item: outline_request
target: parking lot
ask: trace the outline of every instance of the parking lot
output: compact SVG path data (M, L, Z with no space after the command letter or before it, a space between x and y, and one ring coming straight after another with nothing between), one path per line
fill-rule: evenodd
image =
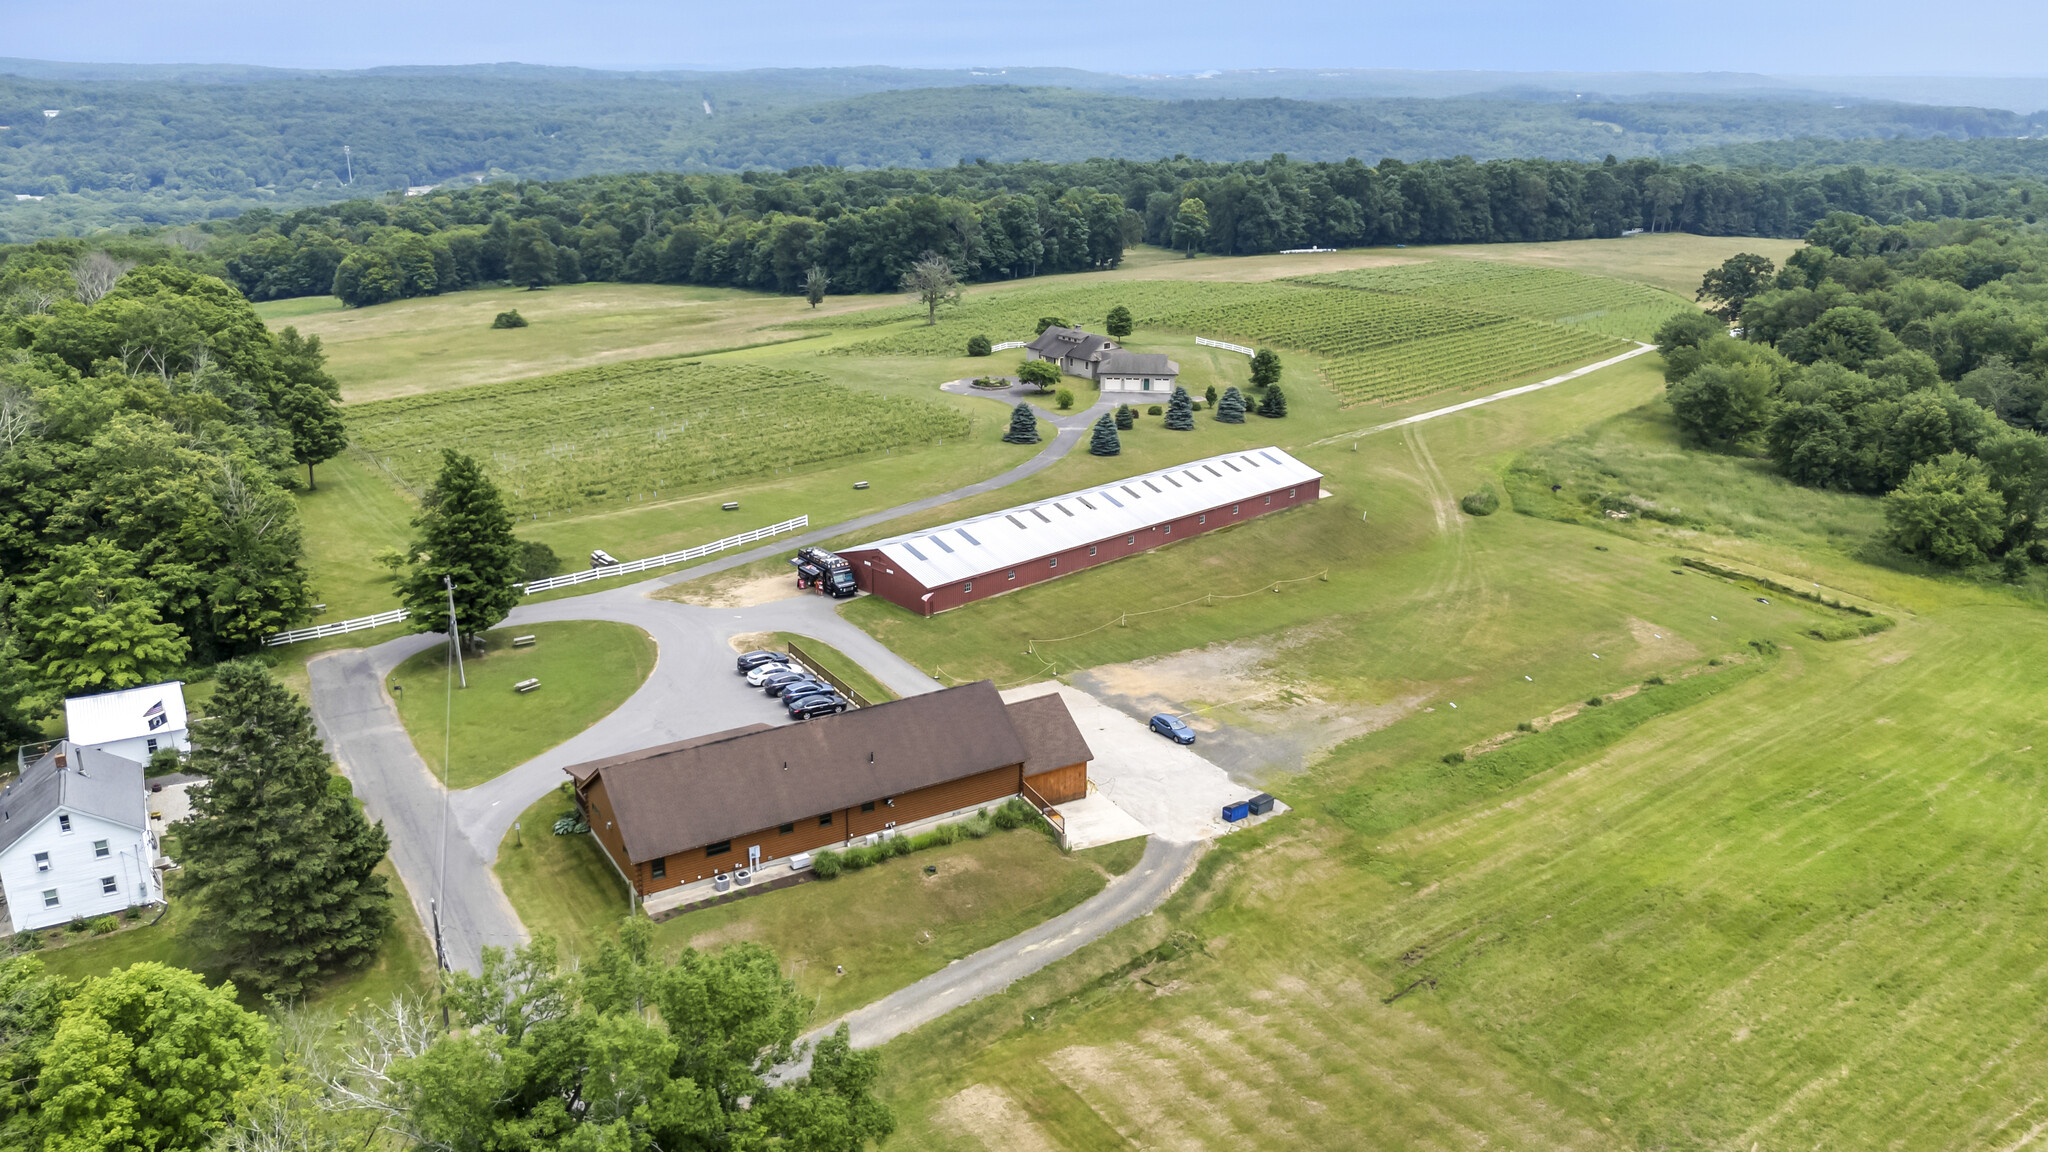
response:
M1058 693L1064 701L1095 757L1090 766L1090 796L1084 801L1056 806L1068 823L1074 848L1145 834L1178 844L1210 838L1262 821L1262 816L1231 824L1221 818L1222 807L1255 796L1256 790L1240 784L1194 750L1152 732L1146 724L1108 706L1082 690L1048 681L1002 692L1005 702ZM1285 804L1275 804L1274 814L1285 810Z

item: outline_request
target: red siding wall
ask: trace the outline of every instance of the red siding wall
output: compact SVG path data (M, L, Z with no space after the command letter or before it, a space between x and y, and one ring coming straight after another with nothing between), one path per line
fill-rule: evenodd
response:
M1286 508L1315 502L1319 497L1319 480L1312 479L1179 518L1024 562L1013 567L980 574L971 579L928 588L875 549L855 549L841 552L853 567L858 587L920 614L929 615L1084 569Z

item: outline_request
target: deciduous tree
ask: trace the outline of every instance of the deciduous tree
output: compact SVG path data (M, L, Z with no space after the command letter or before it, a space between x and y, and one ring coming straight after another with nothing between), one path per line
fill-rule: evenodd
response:
M1951 567L1964 567L1985 562L2004 534L2005 504L1990 486L1988 471L1980 461L1960 453L1952 453L1915 465L1904 481L1882 500L1888 540L1902 551Z
M1129 336L1133 330L1133 316L1126 306L1120 304L1110 308L1105 321L1105 330L1107 335L1120 339Z
M1773 286L1775 266L1770 259L1750 253L1738 253L1704 274L1696 300L1706 304L1713 314L1730 323L1739 322L1743 305L1750 299Z
M1774 413L1775 375L1768 366L1761 363L1710 363L1702 365L1682 380L1667 385L1667 397L1679 425L1698 443L1724 450L1769 426Z
M1172 237L1174 245L1184 250L1186 257L1192 259L1198 249L1206 239L1210 229L1210 219L1206 204L1199 198L1186 198L1181 201L1175 213L1172 225Z
M301 337L295 327L287 327L274 336L277 373L273 406L280 412L292 437L293 460L307 468L307 489L314 489L314 466L339 454L348 445L347 430L339 410L340 388L327 370L319 336Z
M962 293L957 274L951 262L944 257L927 250L900 278L900 288L927 309L927 325L935 325L937 311L942 306L959 303Z
M161 616L163 593L136 574L134 557L110 541L97 539L52 549L48 563L33 575L15 598L11 612L23 661L36 673L38 690L30 697L32 714L49 710L64 696L110 691L166 679L182 665L190 643Z
M236 978L268 994L293 998L322 973L363 966L372 960L393 915L385 879L374 872L390 843L380 823L371 825L332 766L303 702L253 660L220 665L209 715L193 722L191 764L211 782L193 795L194 814L182 840L188 890L205 910L204 929L219 939Z
M1020 364L1017 374L1020 382L1034 386L1041 393L1051 391L1063 379L1063 373L1054 362L1045 360L1031 360Z
M1268 349L1261 349L1256 352L1250 361L1250 383L1255 386L1262 387L1277 383L1281 379L1282 365L1278 354Z
M819 265L812 265L806 272L804 285L808 304L814 309L821 304L826 295L830 282L830 278L825 268Z
M261 1018L237 1005L232 984L208 989L195 972L147 961L105 976L90 978L66 1004L53 1035L44 1048L32 1102L44 1152L183 1152L206 1147L230 1115L238 1092L260 1075L268 1047L268 1030Z

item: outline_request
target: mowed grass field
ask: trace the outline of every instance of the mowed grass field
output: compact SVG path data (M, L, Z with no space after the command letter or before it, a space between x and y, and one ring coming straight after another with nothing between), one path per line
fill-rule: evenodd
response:
M1656 365L1639 361L1537 394L1306 456L1339 495L1305 508L920 622L864 599L846 611L921 665L1001 679L1041 675L1020 640L1209 588L1240 587L1326 561L1332 577L1211 608L1161 614L1038 650L1061 668L1160 668L1221 648L1254 650L1258 671L1319 705L1383 719L1302 772L1263 778L1295 815L1221 842L1168 907L1027 982L885 1048L887 1087L909 1145L947 1149L1067 1147L2018 1147L2048 1116L2036 1087L2048 1064L2041 966L2029 928L2048 908L2042 788L2048 734L2037 714L2048 622L2024 593L1915 576L1864 546L1876 516L1869 499L1797 489L1736 460L1684 453L1659 407ZM1652 678L1713 688L1524 776L1480 777L1443 756L1514 737L1518 722L1595 722ZM1561 502L1600 486L1699 512L1699 522L1594 523L1540 515L1463 516L1456 494L1533 465L1562 480ZM1867 639L1821 643L1805 633L1835 613L1679 567L1683 554L1722 556L1879 601L1898 626ZM1286 727L1297 716L1284 708L1245 713L1242 723Z

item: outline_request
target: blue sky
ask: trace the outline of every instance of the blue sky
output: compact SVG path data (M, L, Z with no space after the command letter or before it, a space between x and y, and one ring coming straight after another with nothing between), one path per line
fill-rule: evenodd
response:
M1743 0L1722 4L1459 0L1345 3L1340 0L1002 0L707 2L700 0L358 0L337 4L241 0L8 0L0 55L90 62L215 62L311 67L515 61L599 67L746 67L878 64L919 67L1063 65L1108 72L1192 71L1211 68L1326 67L1447 69L1736 71L1833 75L2048 75L2048 5L2038 0L1958 0L1935 6L1891 0Z

